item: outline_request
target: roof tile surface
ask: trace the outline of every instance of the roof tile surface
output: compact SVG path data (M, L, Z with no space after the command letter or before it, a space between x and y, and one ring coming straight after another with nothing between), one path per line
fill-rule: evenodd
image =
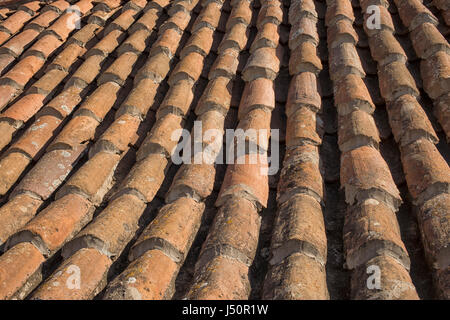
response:
M31 1L0 1L0 299L450 299L450 176L448 142L450 138L450 3L445 0L290 0L129 0ZM379 270L381 288L372 289L367 286L372 268ZM68 285L74 266L80 271L79 288ZM373 28L373 6L381 24ZM229 128L244 134L228 138ZM279 169L271 172L278 159Z

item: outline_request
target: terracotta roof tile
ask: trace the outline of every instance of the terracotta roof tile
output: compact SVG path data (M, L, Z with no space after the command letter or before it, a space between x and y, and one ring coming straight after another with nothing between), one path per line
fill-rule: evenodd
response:
M418 96L419 94L416 84L411 74L404 63L399 61L395 61L387 65L379 66L379 75L380 90L381 94L385 100L389 102L395 100L405 94L410 94L414 96Z
M385 255L380 255L357 268L352 276L351 283L352 296L356 299L362 299L360 300L370 299L393 300L415 300L419 299L416 290L413 285L409 273L398 263L396 259ZM367 285L362 285L363 281L365 283L367 282L360 279L367 280L368 276L366 272L369 265L375 265L379 266L382 277L382 281L381 285L383 289L377 292L367 289ZM400 292L394 287L393 282L402 286L403 290Z
M417 120L416 125L406 126L401 132L396 134L397 136L404 134L409 143L401 148L401 156L409 191L413 197L415 203L422 203L428 199L441 193L445 193L446 177L447 166L441 155L435 148L433 144L435 141L429 133L427 129L418 131L415 126L420 124ZM408 93L414 95L409 98L412 103L408 111L403 111L411 120L415 118L415 113L419 112L421 106L416 103L414 96L418 96L418 91L413 84L410 73L399 64L394 62L387 67L393 66L388 70L381 68L380 79L380 86L382 93L386 100L391 101L403 99L402 95ZM413 35L423 22L429 22L434 23L432 14L419 2L413 1L406 3L404 0L398 7L400 15L411 31ZM412 169L416 173L426 171L426 175L427 179L422 179L420 184L413 174ZM427 163L423 162L423 157L420 150L427 150ZM389 119L392 125L396 117L390 112ZM445 290L440 282L437 289L443 293ZM433 174L434 170L438 170L443 173L438 175ZM416 138L409 138L414 134L421 134ZM406 11L411 14L410 18L406 17ZM431 240L423 237L423 241L428 242ZM436 80L441 81L438 74ZM393 76L385 77L388 73ZM430 254L427 248L426 251L428 256ZM392 86L392 89L388 89L388 85ZM418 54L423 54L419 49ZM389 84L391 78L393 81ZM439 92L439 86L436 91Z
M363 110L356 110L348 114L338 116L338 141L339 147L342 152L346 152L364 145L371 145L377 149L380 141L379 133L373 117Z
M190 289L187 295L187 299L199 300L222 299L227 300L234 299L238 300L247 298L250 293L250 284L247 275L249 270L248 266L237 260L221 255L213 258L206 263L203 268L194 279L195 283Z
M44 147L57 129L61 125L61 120L51 115L44 115L36 120L30 128L21 136L19 140L12 144L9 150L22 152L31 158L39 158L43 151Z
M311 72L317 75L322 69L322 64L317 54L317 47L313 43L309 42L302 42L296 50L292 52L289 62L289 71L291 75L295 75L304 72Z
M62 14L61 10L55 8L51 5L42 9L42 13L35 18L31 21L25 26L25 29L30 29L38 31L42 31L46 28L50 26L52 22L53 22Z
M22 194L18 194L10 199L11 200L0 209L1 212L0 217L2 224L0 232L0 239L1 247L3 248L7 240L10 236L16 232L32 219L38 211L39 207L42 205L43 201L39 199L35 196L28 194L24 193Z
M135 196L130 194L124 194L116 198L110 203L113 205L105 209L95 220L95 222L90 224L67 245L63 250L63 256L68 257L77 251L84 248L94 248L110 257L116 257L121 251L124 245L132 238L138 227L138 220L145 208L145 203Z
M321 106L321 100L319 92L320 87L315 74L306 71L298 74L293 77L290 83L287 99L286 108L285 112L287 117L290 117L295 111L301 107L306 107L310 108L316 112L320 110Z
M98 292L98 283L106 283L107 272L111 264L110 259L95 249L82 249L64 262L54 273L47 282L44 282L33 294L31 299L49 300L70 299L92 299ZM73 264L78 267L82 275L80 282L81 285L79 289L72 290L67 288L67 286L55 286L54 282L62 283L66 283L73 272Z
M369 44L370 50L372 54L373 59L381 66L389 64L396 61L404 64L406 62L407 58L406 54L403 49L400 45L395 39L394 35L389 31L382 31L369 38Z
M256 50L251 54L245 67L242 74L243 81L251 81L260 78L266 78L273 81L276 77L278 73L279 69L280 61L276 53L276 49L269 47L264 47Z
M273 267L270 272L267 279L264 284L263 299L286 300L297 300L301 299L310 300L328 300L330 296L327 288L325 267L314 258L302 253L295 253L290 255L281 263ZM291 283L301 283L301 286L292 286Z
M435 143L439 140L438 139L430 122L423 109L412 95L404 95L394 102L388 104L387 109L389 116L390 125L395 138L400 145L406 145L420 138L425 138Z
M45 260L45 259L36 247L29 242L24 242L7 251L5 254L0 257L0 262L2 278L10 280L2 282L0 296L3 300L8 299L22 299L30 293L39 283L42 279L41 270L41 265ZM33 278L32 282L26 280Z
M46 201L63 182L67 176L83 155L86 146L79 146L73 150L56 150L46 153L27 175L21 181L14 190L14 194L31 193Z
M85 221L89 221L89 216L93 213L87 200L80 196L75 194L70 194L54 202L11 237L9 239L7 243L7 247L12 247L24 242L32 242L41 252L46 257L52 255L62 246L70 235L75 234L80 231Z
M373 252L377 250L389 250L392 256L396 258L397 262L403 265L406 269L410 269L410 262L408 254L404 244L401 239L400 230L395 213L386 205L373 199L364 201L361 205L347 209L352 211L347 214L344 229L344 244L346 248L347 256L346 263L349 268L353 268L365 262L366 257L373 255Z
M211 110L215 110L225 115L230 107L231 99L231 91L232 83L228 77L218 77L211 79L204 91L195 111L198 116L206 112ZM236 72L234 70L233 74Z
M435 114L438 120L447 136L447 140L450 136L450 126L449 115L448 111L450 95L446 94L438 99L435 104L434 111Z
M422 61L421 64L420 69L424 85L424 89L430 97L430 98L435 99L448 93L450 89L450 54L443 51L439 51L428 59Z
M156 300L165 299L173 295L174 291L173 276L179 270L179 266L169 257L160 250L149 250L136 260L131 262L126 272L121 274L111 282L105 294L105 299L112 300ZM134 280L130 284L130 274Z
M28 21L32 18L32 15L28 12L21 10L19 10L5 20L1 25L0 29L4 32L10 35L13 35L19 31L25 24Z
M330 26L336 22L341 19L349 19L352 23L355 19L352 7L350 1L342 0L337 0L333 1L328 1L331 2L327 7L325 18L326 27Z
M319 164L317 160L318 154L318 148L312 148L308 145L300 145L292 147L291 154L286 155L283 168L281 172L280 180L278 187L277 201L280 203L284 203L291 197L299 193L304 193L311 196L320 203L323 203L324 190L323 181L321 175ZM299 156L297 157L293 156L294 151Z
M134 143L137 138L137 131L140 123L139 119L130 115L125 113L117 118L117 121L114 121L112 125L107 129L97 141L96 146L91 148L91 156L97 152L104 151L108 151L120 154L124 152L128 149L129 144Z
M158 83L154 83L153 79L145 78L138 82L138 83L126 99L126 100L118 111L119 114L125 114L125 113L141 118L146 115L148 111L151 107L156 94L156 91L158 87ZM159 55L166 57L163 53Z

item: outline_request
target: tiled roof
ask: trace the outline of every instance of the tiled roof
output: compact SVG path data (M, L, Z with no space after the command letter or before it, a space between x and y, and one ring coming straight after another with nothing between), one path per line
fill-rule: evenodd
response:
M450 299L450 151L447 141L450 137L450 4L449 0L285 0L110 0L50 1L0 1L0 283L0 299ZM216 156L223 144L212 138L199 139L194 130L201 121L200 136L212 128L223 135L228 129L259 130L259 138L245 137L245 153L235 155L228 164L188 161L173 163L177 145L184 140L181 129L192 130L193 160L202 152ZM280 170L268 174L278 158ZM233 137L231 147L240 142Z

